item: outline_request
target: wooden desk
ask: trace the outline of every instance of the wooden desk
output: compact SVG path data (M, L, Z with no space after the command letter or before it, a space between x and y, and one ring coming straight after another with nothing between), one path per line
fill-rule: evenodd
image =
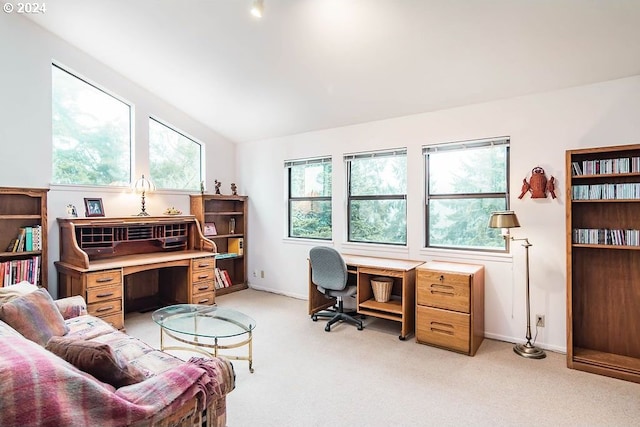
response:
M72 218L59 218L60 234L60 261L55 262L58 273L59 297L80 295L86 298L89 314L100 317L117 328L122 329L124 325L124 307L127 300L127 284L132 285L130 291L135 293L137 288L157 288L159 299L165 304L215 304L214 272L216 247L214 243L202 235L196 219L192 216L175 217ZM143 272L150 273L142 276L137 274Z
M357 286L356 304L358 313L371 316L401 322L400 341L404 339L415 330L415 269L423 263L423 261L417 261L342 254L350 276L349 281L353 280ZM309 315L335 305L335 299L329 299L323 294L317 290L311 279L311 266L309 263ZM393 278L393 286L390 300L384 303L375 301L372 288L370 282L371 278L380 276Z

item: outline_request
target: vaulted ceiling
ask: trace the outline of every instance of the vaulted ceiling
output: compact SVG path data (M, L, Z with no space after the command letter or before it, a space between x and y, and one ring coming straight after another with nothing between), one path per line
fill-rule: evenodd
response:
M252 0L57 0L47 3L47 13L27 17L234 142L250 141L431 111L625 77L640 74L640 0L264 0L264 18L256 19L248 13Z

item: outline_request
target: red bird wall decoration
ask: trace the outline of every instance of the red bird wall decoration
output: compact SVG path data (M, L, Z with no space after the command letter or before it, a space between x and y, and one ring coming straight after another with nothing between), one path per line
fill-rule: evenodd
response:
M532 169L532 175L528 183L525 177L523 180L523 184L521 193L518 198L522 199L527 192L531 192L531 198L547 198L547 192L551 194L552 198L556 199L555 188L555 179L552 175L548 181L545 175L545 170L541 167L536 167Z

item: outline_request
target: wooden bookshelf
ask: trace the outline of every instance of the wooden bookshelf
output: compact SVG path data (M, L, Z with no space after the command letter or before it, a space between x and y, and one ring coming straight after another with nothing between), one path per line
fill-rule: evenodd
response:
M567 366L571 368L640 383L640 276L640 243L636 237L640 228L640 194L634 194L640 184L640 145L626 145L566 151L567 190L566 219L567 276Z
M47 223L47 197L48 189L36 188L22 188L0 187L0 263L17 263L22 262L23 266L35 257L39 257L39 263L37 276L32 282L47 289L48 278L48 259L47 255L48 243L47 234L48 230ZM17 252L8 250L9 243L19 235L20 229L28 227L39 227L39 246L29 251L25 250Z
M248 288L247 277L247 218L248 200L247 196L231 195L212 195L202 194L190 196L190 213L197 218L205 236L215 242L219 253L216 257L216 267L227 271L233 283L228 287L220 287L216 289L216 295L222 295Z

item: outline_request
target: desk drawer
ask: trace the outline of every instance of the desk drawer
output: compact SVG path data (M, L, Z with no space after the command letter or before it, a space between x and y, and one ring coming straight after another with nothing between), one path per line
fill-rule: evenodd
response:
M117 313L122 313L122 299L107 301L97 303L89 304L87 308L89 314L94 316L103 317Z
M205 257L203 258L192 259L192 271L194 272L202 270L210 270L213 272L215 265L215 257Z
M203 270L195 271L192 273L192 283L197 284L195 283L204 282L212 282L212 284L215 279L214 269L208 269L207 270Z
M213 305L215 302L215 293L212 291L209 292L195 295L193 295L192 304Z
M90 304L103 301L115 299L122 299L122 284L115 284L115 285L99 287L91 288L87 290L87 304Z
M470 336L470 315L461 313L447 311L429 307L418 306L416 312L416 341L423 344L429 344L469 354Z
M470 276L466 274L461 274L445 272L422 270L418 272L416 291L416 304L429 306L466 313L470 313Z
M195 295L203 293L210 292L214 290L214 281L212 280L206 280L208 281L197 282L199 283L194 283L192 287L192 294Z
M93 273L88 273L86 276L87 284L87 288L90 288L108 285L118 284L122 284L122 271L118 269L119 270L110 270Z

